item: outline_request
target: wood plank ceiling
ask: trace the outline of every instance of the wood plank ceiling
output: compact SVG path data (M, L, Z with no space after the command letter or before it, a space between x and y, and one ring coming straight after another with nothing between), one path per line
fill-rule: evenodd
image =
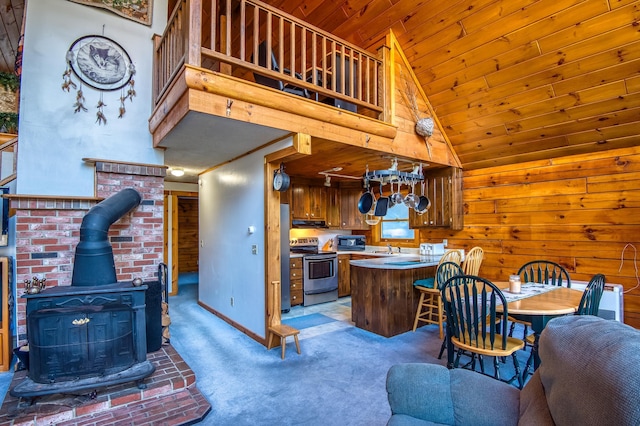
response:
M262 0L267 3L362 47L374 51L390 28L394 31L402 47L465 169L474 169L628 146L640 144L640 1L620 0L424 0Z
M374 51L390 28L394 31L418 78L465 169L474 169L628 146L640 144L640 0L298 0L262 0L267 3L360 46ZM25 0L0 0L0 71L12 72Z

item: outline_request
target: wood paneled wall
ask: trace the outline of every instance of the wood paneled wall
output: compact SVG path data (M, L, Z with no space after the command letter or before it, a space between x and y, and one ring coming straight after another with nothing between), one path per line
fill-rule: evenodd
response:
M178 198L178 214L179 230L178 234L179 272L198 272L199 247L199 236L198 231L199 227L198 216L198 199L190 198Z
M640 329L640 290L636 268L640 250L640 146L615 150L470 171L463 174L465 214L463 230L458 232L447 229L421 230L421 240L436 242L448 237L450 248L470 248L481 245L485 253L479 274L493 280L503 280L527 261L537 259L549 259L566 266L573 280L588 281L595 273L605 273L607 282L622 284L624 288L624 320L628 324Z

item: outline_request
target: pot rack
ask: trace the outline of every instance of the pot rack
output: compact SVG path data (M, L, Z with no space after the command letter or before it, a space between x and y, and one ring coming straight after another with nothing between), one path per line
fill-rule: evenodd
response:
M369 171L367 166L366 171L363 177L365 183L365 187L368 182L378 182L384 185L389 183L410 184L414 184L418 181L424 180L423 170L423 163L416 165L412 163L413 167L411 171L402 171L398 170L398 159L393 157L390 169Z

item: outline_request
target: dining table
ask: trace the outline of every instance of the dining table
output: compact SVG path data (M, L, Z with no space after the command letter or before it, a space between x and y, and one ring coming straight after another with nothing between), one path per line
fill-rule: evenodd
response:
M556 317L575 313L578 309L582 297L583 291L564 287L535 283L522 283L520 293L513 293L509 291L509 282L499 282L493 282L502 291L507 303L507 315L530 322L534 337L534 343L532 348L534 371L540 364L540 359L538 353L538 342L540 334L550 320ZM447 327L447 366L453 369L453 345L449 338L449 331ZM498 306L496 311L501 312L502 308Z

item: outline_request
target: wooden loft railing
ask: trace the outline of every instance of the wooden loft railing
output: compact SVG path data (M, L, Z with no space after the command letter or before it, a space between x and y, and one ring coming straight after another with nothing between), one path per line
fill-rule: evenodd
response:
M156 106L184 64L197 66L251 80L257 74L306 90L317 101L339 99L375 114L381 114L384 94L381 85L384 71L381 60L370 53L335 37L296 18L256 0L182 0L175 6L163 35L155 37L154 76L154 97ZM274 69L270 55L266 54L266 63L261 64L256 53L263 42L267 52L273 52L278 68Z

